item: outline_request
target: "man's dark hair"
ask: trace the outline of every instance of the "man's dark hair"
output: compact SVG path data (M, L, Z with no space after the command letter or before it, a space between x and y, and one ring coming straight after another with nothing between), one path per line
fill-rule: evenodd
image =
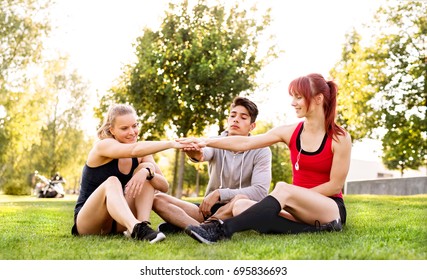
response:
M255 122L259 112L256 104L248 99L244 97L236 97L231 105L231 109L232 109L237 106L241 106L245 107L248 111L251 118L251 123L253 123Z

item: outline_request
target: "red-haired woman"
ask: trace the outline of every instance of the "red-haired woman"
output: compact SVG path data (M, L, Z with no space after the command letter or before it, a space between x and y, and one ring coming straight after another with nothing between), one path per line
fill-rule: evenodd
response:
M350 135L342 128L335 123L336 109L337 85L332 81L326 81L321 74L311 74L293 80L289 86L289 93L292 98L292 103L298 118L305 118L303 122L275 127L264 134L248 137L233 136L226 139L217 138L201 139L188 139L178 140L184 143L194 143L195 148L200 148L206 146L236 151L254 149L272 145L279 142L284 142L290 149L293 172L293 183L278 182L271 194L256 204L248 200L241 200L236 203L232 213L235 217L222 221L218 220L199 226L190 226L186 228L186 233L200 242L207 243L212 243L222 239L229 239L234 233L251 229L263 233L293 233L327 231L341 231L346 221L346 210L342 196L342 191L349 168L352 142Z

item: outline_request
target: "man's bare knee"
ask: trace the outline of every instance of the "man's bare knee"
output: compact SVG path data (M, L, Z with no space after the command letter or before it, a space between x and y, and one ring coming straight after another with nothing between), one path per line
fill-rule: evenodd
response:
M232 211L233 216L236 216L243 212L256 203L255 201L248 199L240 199L234 203Z
M160 211L158 210L162 209L168 204L166 194L161 193L157 193L154 197L153 201L153 205L152 207L154 211Z
M238 194L230 201L236 201L242 199L249 199L249 197L243 194Z
M289 184L284 182L278 182L273 190L270 194L271 195L275 197L279 194L282 195L286 194L288 195L290 193L292 189L292 185Z

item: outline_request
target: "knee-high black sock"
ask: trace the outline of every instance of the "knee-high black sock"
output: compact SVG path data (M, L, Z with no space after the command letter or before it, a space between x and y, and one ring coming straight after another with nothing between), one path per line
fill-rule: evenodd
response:
M277 217L281 209L280 203L272 196L269 195L259 202L253 205L246 210L240 214L232 218L225 220L223 225L226 235L230 237L236 232L239 232L252 229L259 231L268 225L267 220L271 217Z
M305 224L292 221L278 215L281 210L280 203L273 196L268 196L262 200L237 216L224 221L223 227L227 236L231 237L235 232L239 232L247 230L255 230L261 233L282 233L293 234L305 232L314 232L319 230L316 227Z

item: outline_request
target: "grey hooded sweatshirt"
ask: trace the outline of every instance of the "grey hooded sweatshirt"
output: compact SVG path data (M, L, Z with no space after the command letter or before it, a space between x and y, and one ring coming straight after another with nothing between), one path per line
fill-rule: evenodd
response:
M209 180L205 196L219 188L220 198L220 202L228 202L238 194L243 194L247 196L252 200L259 201L267 195L269 190L272 177L271 172L271 151L269 147L257 149L236 153L231 151L208 147L203 148L203 160L209 162ZM223 132L220 137L226 137L228 132Z

